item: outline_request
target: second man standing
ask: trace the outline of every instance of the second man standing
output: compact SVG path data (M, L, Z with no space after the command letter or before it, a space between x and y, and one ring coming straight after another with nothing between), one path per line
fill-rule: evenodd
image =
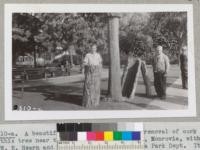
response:
M154 58L153 59L153 64L152 62L153 67L154 79L154 84L156 92L158 97L162 99L166 99L166 80L170 65L168 56L163 53L163 47L159 45L160 46L157 46Z

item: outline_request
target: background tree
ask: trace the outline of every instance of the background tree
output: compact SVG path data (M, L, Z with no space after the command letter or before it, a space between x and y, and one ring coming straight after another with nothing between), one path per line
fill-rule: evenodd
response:
M53 46L54 51L58 45L64 48L62 50L66 50L73 46L78 54L83 58L83 55L87 53L89 51L91 43L96 42L98 46L99 44L99 49L103 51L107 48L106 44L107 44L106 38L104 30L105 30L105 21L103 21L104 14L95 14L85 13L77 14L66 13L62 14L42 14L41 16L46 22L44 26L43 33L44 34L48 33L49 40L45 39L45 41L51 41L47 43L48 46L48 43ZM41 41L41 43L44 43L44 41ZM57 52L52 52L55 53Z
M34 16L34 14L20 13L14 13L13 16L13 23L12 21L13 29L13 37L12 35L13 43L13 58L15 61L12 62L16 62L16 59L17 55L23 55L27 52L32 53L33 51L35 57L36 54L37 48L41 46L36 44L34 37L39 33L40 26L42 25L42 24L39 19ZM36 65L36 60L34 56L34 65Z
M147 26L149 22L150 14L148 13L135 13L131 14L123 14L122 17L120 24L120 51L125 52L127 55L130 51L134 56L138 57L142 57L144 59L148 60L148 56L151 51L153 45L152 37L147 34L146 34L143 32Z
M144 33L147 34L152 37L154 46L159 44L163 46L164 48L165 53L170 56L171 62L175 62L174 63L178 62L178 57L180 50L180 49L183 45L187 45L187 13L185 12L163 12L159 13L150 13L150 17L149 22L145 29L144 28Z
M107 13L37 13L33 14L29 13L15 13L13 16L13 48L15 49L13 52L13 59L16 59L17 55L24 55L25 52L34 52L34 54L41 49L51 54L52 58L59 53L68 49L70 45L73 45L78 55L82 58L89 51L91 42L97 42L99 52L106 56L108 53L108 36L107 38L108 31L106 25L108 21L106 18ZM126 13L120 14L120 31L119 35L120 51L127 53L130 51L136 56L140 56L148 62L152 54L152 50L155 45L159 44L163 45L165 53L170 56L172 62L177 62L180 48L183 45L187 45L187 12L160 12L158 13ZM57 50L56 47L62 47L64 50Z

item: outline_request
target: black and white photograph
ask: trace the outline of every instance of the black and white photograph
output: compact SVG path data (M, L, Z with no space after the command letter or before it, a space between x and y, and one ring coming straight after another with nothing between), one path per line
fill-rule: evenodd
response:
M42 119L80 119L117 118L162 117L178 117L195 116L196 112L195 83L193 33L193 18L191 5L175 4L150 5L123 4L124 7L118 4L93 4L87 5L75 4L71 5L67 4L52 4L48 5L20 4L11 5L7 4L5 8L5 40L5 93L6 97L5 102L5 111L8 120L17 119L27 120Z

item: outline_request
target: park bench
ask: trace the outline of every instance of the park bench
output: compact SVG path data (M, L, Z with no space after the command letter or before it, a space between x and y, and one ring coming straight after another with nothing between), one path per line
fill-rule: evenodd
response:
M28 75L26 71L28 69L27 65L26 67L22 66L16 66L12 68L12 80L16 82L21 82L23 79L23 81L27 80L27 75Z
M57 67L46 67L45 70L45 78L51 77L55 77L55 72L57 71Z
M64 73L60 67L46 67L45 70L45 78L52 77L62 76L66 74L65 71Z
M22 81L24 76L25 76L25 72L24 69L18 69L14 68L12 71L12 76L13 82L21 82Z
M26 73L24 69L22 68L13 68L12 73L12 78L13 88L19 88L20 86L21 90L21 97L23 97L24 89L24 82L26 78Z
M30 68L25 70L26 74L26 79L29 80L36 79L40 79L45 77L45 69L43 68Z

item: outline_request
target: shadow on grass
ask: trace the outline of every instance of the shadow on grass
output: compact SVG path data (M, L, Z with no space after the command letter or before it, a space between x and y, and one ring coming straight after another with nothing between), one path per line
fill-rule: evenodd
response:
M153 110L158 109L159 111L160 107L155 106L148 104L152 101L149 101L149 103L145 102L147 103L135 103L134 100L132 101L124 101L127 103L138 106L138 107L145 108L149 110L150 109L151 110L152 109ZM142 98L146 99L146 98L154 100L153 99L157 97L153 95L152 96L148 96L144 93L135 93L135 97Z
M171 87L179 89L182 89L182 86L178 84L172 83L176 81L175 79L172 81L167 82L167 87ZM144 85L144 82L142 81L138 81L138 85ZM154 82L152 81L150 82L152 87L154 87ZM177 79L177 78L176 77L176 79Z
M145 98L152 98L153 100L153 96L148 96L144 93L135 93L135 96Z
M59 101L69 103L82 106L82 87L72 86L71 85L65 86L60 86L50 85L48 86L42 86L32 87L28 87L23 90L26 92L32 92L39 93L44 96L44 99L42 100L48 101L46 100ZM18 88L17 87L16 91L20 91L22 89Z
M143 98L152 99L152 100L156 98L158 98L158 96L156 95L152 95L148 96L144 93L135 93L135 96Z
M62 102L69 103L77 105L82 106L82 96L80 95L71 95L67 94L51 93L44 93L43 96L47 97L43 100L47 100L45 101L49 100L58 101Z
M125 101L125 102L130 104L135 105L144 109L145 107L148 111L149 109L152 110L160 110L161 108L157 106L151 105L148 103L136 103L129 101Z
M80 106L82 105L82 100L83 86L82 82L74 82L73 84L65 85L48 85L42 86L26 87L24 90L24 92L34 92L44 96L43 100L46 101L50 100L51 101L58 101L66 103L69 103ZM148 103L148 102L144 104L145 103L138 103L130 102L128 101L127 103L138 106L139 107L149 109L160 109L159 107L153 106ZM177 104L181 103L182 105L185 104L187 105L187 100L181 100L183 98L179 97L174 97L176 98L170 98L170 100L166 100L172 103L177 103ZM145 93L135 93L135 96L139 98L147 98L151 100L152 98L152 100L156 98L155 96L147 97ZM101 101L103 101L105 96L107 95L107 87L104 87L101 91ZM168 83L168 86L177 86L177 88L181 88L180 86L176 85L171 85L171 83ZM21 90L21 88L16 88L13 90L20 92ZM143 81L139 81L138 85L142 84L143 86ZM15 97L20 97L20 93L14 96ZM103 79L102 82L107 82L107 79ZM151 82L152 86L153 89L153 82ZM179 101L180 98L181 101Z

